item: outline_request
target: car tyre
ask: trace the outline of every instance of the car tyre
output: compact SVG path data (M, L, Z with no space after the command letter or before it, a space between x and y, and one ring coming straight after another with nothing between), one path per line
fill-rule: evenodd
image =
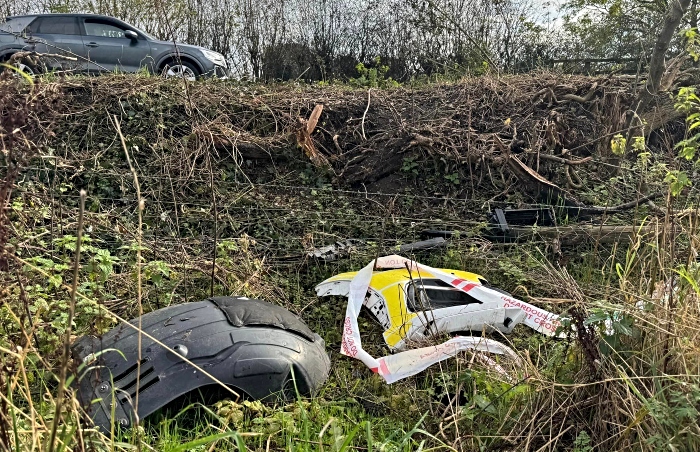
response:
M200 76L200 72L193 64L186 61L180 61L165 65L162 71L163 76L167 78L184 78L190 81L194 81Z
M35 67L27 62L22 60L10 63L10 58L9 58L1 62L4 64L7 64L11 66L17 70L15 70L5 67L0 68L0 70L5 71L11 71L11 75L15 77L21 77L21 74L16 71L20 71L29 76L32 77L36 76L39 72Z

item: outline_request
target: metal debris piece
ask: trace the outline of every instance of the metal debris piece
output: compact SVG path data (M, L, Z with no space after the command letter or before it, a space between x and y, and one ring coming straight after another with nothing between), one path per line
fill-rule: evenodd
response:
M364 241L356 239L348 239L343 241L339 241L333 244L314 249L308 252L307 256L330 262L349 255L351 251L355 250L359 246L364 244Z

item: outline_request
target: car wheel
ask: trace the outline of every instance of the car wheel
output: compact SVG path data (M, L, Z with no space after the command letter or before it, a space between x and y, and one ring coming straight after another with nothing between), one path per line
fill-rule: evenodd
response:
M181 61L180 63L170 64L165 66L162 72L166 78L184 78L190 81L193 81L200 75L198 70L195 66L190 63L185 61Z
M21 77L21 72L31 77L33 77L38 74L38 71L30 65L22 61L10 63L9 61L2 62L13 67L9 68L5 67L1 69L5 70L9 70L12 76L17 77Z

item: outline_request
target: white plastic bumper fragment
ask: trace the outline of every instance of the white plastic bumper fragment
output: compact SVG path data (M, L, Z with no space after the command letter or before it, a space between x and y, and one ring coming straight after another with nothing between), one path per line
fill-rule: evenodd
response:
M405 349L408 341L419 341L428 337L432 331L447 332L474 329L494 330L509 333L515 325L522 323L545 335L554 336L560 325L557 315L474 282L466 281L439 270L396 255L377 258L376 268L386 269L408 267L413 270L426 272L479 300L481 304L452 307L422 312L421 322L415 322L405 334L405 338L394 349ZM378 303L370 286L376 262L372 261L349 280L324 281L315 288L319 296L335 295L349 297L344 321L341 353L360 360L373 371L379 374L389 383L417 374L430 366L466 350L473 350L504 355L519 361L517 354L509 347L497 341L481 337L458 336L439 345L407 350L387 356L375 359L362 348L357 320L363 303L374 311ZM389 326L378 317L385 329ZM504 319L510 320L504 326Z

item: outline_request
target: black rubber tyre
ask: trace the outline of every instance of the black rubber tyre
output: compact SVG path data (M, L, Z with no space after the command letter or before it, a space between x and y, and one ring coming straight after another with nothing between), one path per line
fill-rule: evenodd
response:
M10 63L11 56L2 61L3 64L10 65L27 75L33 77L39 74L40 70L32 64L26 61L22 60L18 62L17 61ZM21 77L21 74L17 70L5 67L6 66L0 66L0 72L11 71L13 76L17 77Z
M164 66L161 72L164 77L169 78L184 78L191 81L193 81L201 76L200 71L195 65L187 61L172 61Z

